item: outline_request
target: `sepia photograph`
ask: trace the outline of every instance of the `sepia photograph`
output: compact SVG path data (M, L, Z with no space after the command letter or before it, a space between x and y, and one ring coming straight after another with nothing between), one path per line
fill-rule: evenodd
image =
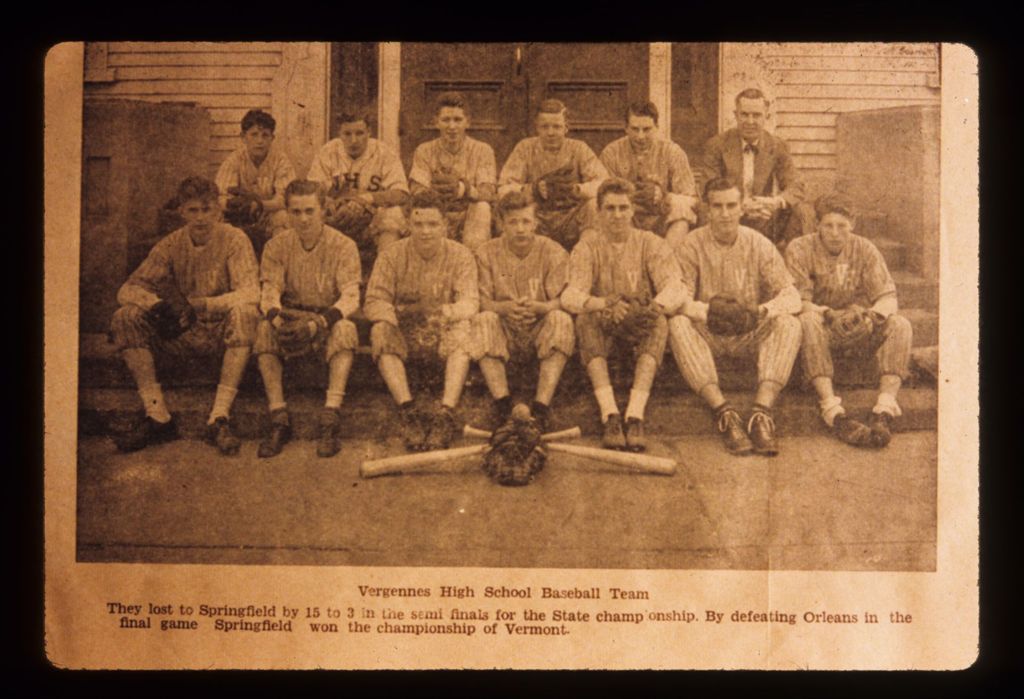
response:
M46 342L77 333L77 352L66 366L48 354L47 421L69 420L71 443L52 444L47 460L47 561L74 579L48 578L48 634L64 655L92 667L180 667L164 637L262 629L261 641L312 634L473 634L481 621L506 621L508 636L590 634L592 657L524 645L509 667L918 667L932 662L918 641L886 660L858 641L845 656L797 652L806 643L840 644L843 624L934 633L936 594L976 571L976 431L949 432L951 395L976 384L976 296L949 307L951 283L974 285L976 259L960 268L949 247L977 246L975 192L954 188L950 162L973 167L970 129L950 140L949 120L977 107L965 78L970 50L941 43L695 43L157 42L113 41L60 45L49 62L47 182L48 309L64 298L78 316L47 315ZM598 652L628 633L686 635L691 623L725 632L737 623L749 631L703 656L607 659ZM381 636L362 651L268 659L237 645L214 662L223 667L396 667L405 661L373 654ZM486 652L448 656L440 645L409 667L487 667ZM153 636L153 657L116 647L118 634ZM417 609L417 596L462 601L481 609ZM602 608L548 610L538 600L579 600ZM82 626L68 619L76 593L89 609ZM80 646L95 632L106 650ZM900 594L905 579L929 591ZM976 616L976 595L956 603ZM781 629L797 626L792 648Z

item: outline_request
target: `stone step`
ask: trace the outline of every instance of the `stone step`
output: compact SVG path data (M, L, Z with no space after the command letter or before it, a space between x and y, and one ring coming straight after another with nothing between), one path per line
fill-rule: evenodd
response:
M913 348L938 345L939 329L939 316L936 312L920 308L900 308L900 314L909 319L913 327Z
M927 279L914 273L901 270L891 272L896 283L899 305L901 309L909 309L916 308L920 309L937 310L939 301L939 291L938 282Z
M649 432L667 436L709 434L714 432L711 414L700 398L691 392L675 393L663 390L659 386L648 402L645 421ZM137 393L128 389L86 389L81 392L78 429L80 435L102 435L125 427L140 414L141 406ZM380 393L361 393L347 398L343 410L342 438L383 439L394 436L398 427L396 412L390 397ZM783 391L774 411L780 435L820 434L824 429L819 417L817 403L811 392ZM185 438L202 438L213 395L208 389L178 388L167 390L167 402ZM592 395L565 392L555 398L553 428L560 429L578 424L586 435L599 434L598 410ZM911 388L901 391L899 400L904 414L897 422L898 430L934 430L937 426L937 391L933 388ZM289 395L288 400L294 433L298 439L315 439L317 418L322 405L322 393L300 390ZM266 421L267 407L261 395L240 392L231 415L236 432L245 439L257 439ZM491 401L482 386L467 389L457 412L460 421L485 428L489 426ZM874 404L877 392L868 388L840 392L847 410L854 416L864 417ZM749 412L754 396L749 392L727 392L726 396L745 416ZM628 399L628 391L616 391L617 401L623 411Z
M857 213L856 226L856 234L875 240L885 238L888 233L888 225L887 216L884 212L874 211L862 211Z
M888 238L882 237L880 238L872 238L871 240L882 254L888 268L892 272L906 270L907 266L907 246L901 242Z

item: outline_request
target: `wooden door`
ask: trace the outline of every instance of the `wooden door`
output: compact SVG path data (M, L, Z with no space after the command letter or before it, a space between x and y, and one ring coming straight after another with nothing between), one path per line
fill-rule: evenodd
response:
M672 100L672 139L684 149L692 165L699 157L707 140L718 132L718 61L719 43L673 43L671 56L672 84L671 88Z

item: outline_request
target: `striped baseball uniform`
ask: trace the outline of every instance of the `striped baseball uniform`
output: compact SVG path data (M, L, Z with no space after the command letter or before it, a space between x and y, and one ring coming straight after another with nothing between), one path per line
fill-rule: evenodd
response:
M252 345L258 313L256 306L259 294L257 265L251 242L242 231L223 222L215 224L208 243L196 246L186 228L178 229L159 241L119 290L117 299L121 306L112 319L112 332L118 348L148 348L175 354L211 354L226 347ZM174 341L162 341L155 334L145 317L146 312L164 296L169 285L174 285L186 298L205 298L206 306L195 325Z
M490 144L465 136L457 152L453 153L446 148L443 139L438 138L419 145L415 151L409 177L411 186L431 187L434 174L443 171L453 174L466 181L468 186L477 188L483 185L497 186L497 170L494 152ZM449 221L449 235L458 235L472 248L490 238L491 220L490 204L485 201L474 201L464 198L447 203L445 214Z
M583 200L573 204L571 208L556 208L553 202L537 201L536 213L539 221L538 232L555 240L568 250L579 240L582 231L595 226L596 208L594 201L599 186L608 176L606 169L587 144L580 140L567 138L557 151L544 150L539 137L528 137L518 143L505 163L498 178L499 196L511 191L527 189L543 176L567 166L571 169L575 183L580 183Z
M635 151L628 137L622 137L608 144L601 153L600 159L610 175L634 182L647 181L656 182L665 194L667 205L663 211L642 211L638 208L634 218L634 225L645 230L651 230L663 236L667 228L677 220L686 220L693 223L697 220L693 208L697 201L695 181L686 154L680 146L668 139L654 139L648 151Z
M339 139L330 140L322 147L314 159L307 175L307 179L323 183L324 188L348 189L371 194L395 190L408 193L409 189L404 170L398 155L379 139L369 138L367 148L361 156L353 161L346 152L343 142ZM406 225L404 214L400 206L375 207L375 214L368 227L372 237L384 231L398 235L404 232ZM353 239L360 240L364 237L362 231L345 231Z
M338 351L353 350L358 346L356 327L349 318L359 309L360 260L357 247L352 239L324 224L320 239L311 250L306 250L297 232L291 229L283 231L268 242L264 250L260 267L261 294L260 309L264 315L274 308L294 308L304 310L325 310L332 306L342 313L343 319L335 323L325 345L325 355L328 362ZM258 326L254 352L280 354L275 329L265 318Z
M838 255L831 255L821 242L818 233L794 239L786 249L786 261L803 300L838 310L856 305L880 311L887 318L863 343L849 347L838 347L825 323L823 314L815 311L805 311L799 316L803 327L802 353L806 375L809 379L833 376L832 353L859 355L874 353L881 374L907 377L912 343L912 327L908 319L897 314L896 286L881 253L871 241L851 233L847 244Z
M406 238L386 247L378 256L368 283L363 314L374 324L371 330L371 343L374 359L385 353L395 354L404 360L408 354L408 348L406 330L399 327L399 314L404 306L422 301L433 301L441 304L442 318L437 354L444 358L457 351L464 351L471 356L471 318L479 309L476 263L472 253L464 245L448 239L442 241L441 251L429 259L425 259L415 250L413 238Z
M697 394L708 385L718 383L714 355L745 356L757 349L758 382L771 381L783 386L787 383L800 345L800 324L794 314L800 311L800 299L783 259L769 239L752 229L740 225L733 245L723 246L715 240L710 225L694 230L675 247L675 254L682 272L682 282L694 300L707 304L715 295L730 295L743 305L764 305L769 311L752 332L737 336L712 335L703 321L695 321L685 315L677 315L669 322L670 344L681 374Z
M245 192L252 193L263 199L269 199L279 194L282 196L288 184L296 178L296 173L289 159L282 149L273 145L260 165L255 165L250 157L246 148L243 146L230 153L218 170L215 180L222 197L222 203L227 197L228 188L237 187Z
M613 343L602 327L599 312L584 312L584 307L589 298L620 294L629 298L653 299L669 312L673 312L686 298L677 263L663 239L648 231L631 229L623 243L615 243L603 232L586 238L577 244L569 258L567 286L561 297L563 307L576 314L576 330L583 364L587 365L594 357L607 357ZM634 355L649 354L659 365L664 355L667 338L666 316L661 316L654 330L645 338L637 338Z
M493 239L476 248L480 299L491 301L507 301L527 297L536 301L549 301L559 298L566 285L566 265L569 256L561 246L548 238L537 236L528 254L521 259L510 250L504 237ZM520 356L534 350L539 359L543 360L556 350L568 356L572 354L575 346L575 337L572 318L565 311L556 309L549 312L531 324L519 324L492 311L482 311L474 317L476 360L486 356L509 360L512 352Z

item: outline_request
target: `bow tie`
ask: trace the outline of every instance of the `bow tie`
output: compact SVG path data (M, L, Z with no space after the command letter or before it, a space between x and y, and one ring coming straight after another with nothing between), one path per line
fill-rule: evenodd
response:
M751 153L755 155L758 153L758 146L749 143L744 145L743 152L746 153Z

